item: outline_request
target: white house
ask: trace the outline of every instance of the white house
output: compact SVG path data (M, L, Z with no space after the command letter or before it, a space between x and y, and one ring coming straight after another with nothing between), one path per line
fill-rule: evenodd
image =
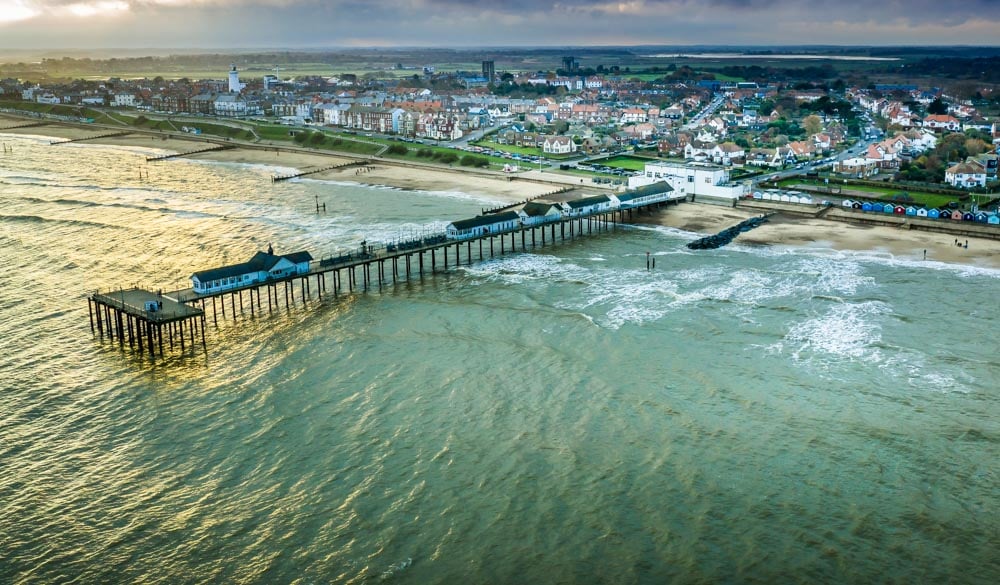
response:
M228 117L242 117L247 115L248 108L247 103L240 95L229 93L227 94L221 94L217 96L214 102L214 110L216 115Z
M111 105L114 107L135 107L136 104L135 95L131 93L115 93Z
M937 115L928 115L923 121L923 127L928 128L935 131L942 130L958 131L961 126L960 122L952 116L939 114Z
M987 177L985 168L975 162L970 161L954 164L946 170L945 177L945 181L950 185L961 188L966 188L981 187L985 186Z
M547 154L566 154L576 152L576 145L572 138L567 136L547 136L542 145L543 152Z
M235 289L286 277L307 273L312 256L306 251L283 255L276 255L268 252L257 252L248 262L211 269L194 273L191 277L195 293L203 294Z
M449 239L466 239L500 233L514 229L520 224L521 215L514 211L509 211L494 214L490 214L453 222L446 227L446 234Z
M833 165L833 172L854 176L861 178L868 177L878 173L878 169L877 162L867 158L857 157L836 161Z

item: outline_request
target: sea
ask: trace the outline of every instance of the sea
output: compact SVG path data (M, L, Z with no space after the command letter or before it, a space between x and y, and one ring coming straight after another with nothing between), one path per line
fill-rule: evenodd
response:
M150 359L90 332L86 296L135 286L171 291L187 286L194 271L242 261L271 244L278 254L308 249L316 258L369 243L434 233L499 202L476 192L428 192L307 179L272 184L281 167L177 159L147 164L158 149L51 143L48 137L1 134L0 179L0 583L532 584L537 583L1000 583L1000 348L997 335L1000 271L829 249L734 244L708 252L684 247L699 234L643 224L436 272L381 288L208 323L207 342Z

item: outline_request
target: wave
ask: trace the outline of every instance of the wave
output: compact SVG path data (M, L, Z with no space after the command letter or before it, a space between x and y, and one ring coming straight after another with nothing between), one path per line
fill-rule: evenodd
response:
M294 182L324 184L369 189L373 190L402 192L426 195L443 198L475 201L492 205L507 203L507 201L484 195L473 194L462 191L450 190L428 190L398 187L387 185L365 183L352 181L309 178L311 177L302 177L293 180Z
M76 226L92 227L116 229L123 229L119 226L84 220L72 219L48 218L32 215L8 215L0 214L0 222L48 224L56 224Z

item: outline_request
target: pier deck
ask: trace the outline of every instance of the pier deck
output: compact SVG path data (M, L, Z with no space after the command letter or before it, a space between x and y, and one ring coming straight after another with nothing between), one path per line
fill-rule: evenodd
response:
M194 345L196 332L200 327L202 344L205 345L204 328L205 321L203 309L189 305L156 292L135 288L104 293L96 292L88 297L88 310L92 332L96 330L103 338L106 333L111 340L117 339L122 346L127 339L130 347L137 345L140 353L147 349L152 356L157 343L162 356L163 350L164 332L172 350L176 337L183 349L185 345L185 328L190 336L190 343Z

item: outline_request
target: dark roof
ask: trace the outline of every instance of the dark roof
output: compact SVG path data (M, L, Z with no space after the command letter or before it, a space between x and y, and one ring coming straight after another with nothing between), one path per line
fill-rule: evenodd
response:
M673 188L665 181L660 181L652 184L639 187L631 191L629 191L615 196L623 202L646 196L664 193L672 192Z
M295 264L312 261L314 259L308 251L300 251L294 253L286 254L282 256Z
M500 213L474 217L469 219L454 221L451 225L457 230L461 230L470 229L483 226L487 226L510 221L516 221L521 217L516 212L510 211Z
M275 255L257 251L251 259L246 262L197 272L192 275L201 282L205 282L242 275L250 273L271 270L282 258L287 259L294 264L305 261L312 260L312 256L306 250L285 255Z
M575 209L589 206L605 202L610 202L609 196L603 195L590 197L566 202L570 207Z
M525 204L522 210L527 216L543 216L548 213L550 209L557 205L552 203L530 202Z

